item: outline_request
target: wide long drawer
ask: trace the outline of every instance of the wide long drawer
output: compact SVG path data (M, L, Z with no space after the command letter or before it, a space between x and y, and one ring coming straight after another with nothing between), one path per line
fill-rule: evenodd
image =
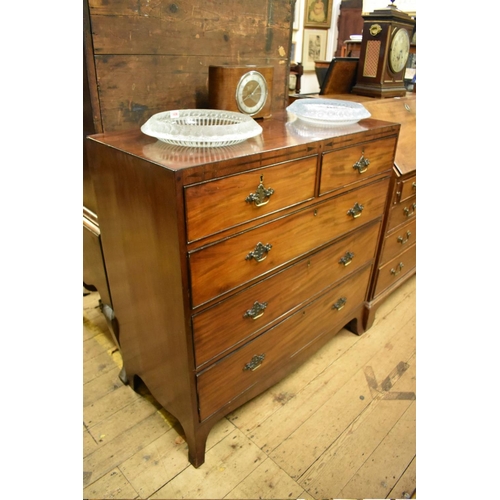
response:
M299 257L356 228L381 216L385 207L389 178L385 178L335 197L293 214L276 220L204 248L189 253L192 300L193 308L201 304L255 278L262 276Z
M324 249L311 255L289 267L198 314L192 317L196 364L198 368L217 356L261 331L271 323L299 306L333 284L358 270L374 257L380 222L367 225L343 238Z
M377 283L374 295L377 296L377 295L415 269L416 265L416 245L414 245L409 248L378 269Z
M365 301L371 266L368 266L335 287L307 306L250 342L200 373L197 377L198 396L200 419L204 420L234 398L261 381L265 382L266 376L282 365L316 338L341 327L350 320L349 315Z
M320 190L320 195L347 185L364 180L366 178L392 168L394 158L396 143L396 137L391 137L363 144L359 144L351 147L324 153L322 157L322 164Z
M188 241L193 241L218 232L222 230L308 200L314 198L314 193L317 163L317 155L303 159L289 161L280 164L191 186L185 188L186 215L187 233Z
M416 220L414 217L408 224L401 226L395 231L392 232L385 237L380 260L381 265L393 258L410 246L416 243Z

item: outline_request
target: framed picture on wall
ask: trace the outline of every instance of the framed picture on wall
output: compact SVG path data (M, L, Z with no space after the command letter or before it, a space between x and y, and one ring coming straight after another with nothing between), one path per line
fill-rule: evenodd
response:
M305 0L304 15L304 28L322 28L326 29L330 28L333 4L333 0Z
M302 62L305 71L311 70L315 69L314 61L319 60L324 60L326 56L327 36L327 31L323 30L314 30L308 29L304 31L303 45Z

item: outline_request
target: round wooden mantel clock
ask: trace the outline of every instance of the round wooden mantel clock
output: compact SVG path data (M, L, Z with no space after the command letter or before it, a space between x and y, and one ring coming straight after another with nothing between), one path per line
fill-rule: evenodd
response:
M404 83L405 71L410 49L410 41L415 25L415 20L392 4L386 8L376 10L363 16L364 22L362 40L356 82L352 90L354 94L376 97L400 97L406 94Z
M272 114L272 100L273 80L274 66L241 65L239 66L209 66L208 90L209 104L210 108L239 112L257 118L269 118Z

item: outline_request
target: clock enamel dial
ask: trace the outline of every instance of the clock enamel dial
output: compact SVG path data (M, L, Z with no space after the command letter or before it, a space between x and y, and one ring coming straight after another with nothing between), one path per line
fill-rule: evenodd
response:
M410 44L410 39L407 29L402 28L398 30L392 38L389 55L389 63L391 70L395 73L399 73L406 65L408 59Z
M253 115L259 112L263 107L267 99L268 92L267 83L263 75L257 71L249 71L241 77L241 78L236 89L236 102L239 109L242 113Z
M274 66L244 65L224 65L220 66L209 66L208 88L209 108L215 109L239 112L250 116L255 119L272 117L273 78L274 74Z

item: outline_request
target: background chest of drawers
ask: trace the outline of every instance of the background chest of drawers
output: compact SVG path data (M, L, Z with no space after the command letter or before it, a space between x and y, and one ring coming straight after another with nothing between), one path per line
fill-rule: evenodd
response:
M369 119L349 127L311 130L307 126L299 127L283 112L262 123L263 135L229 148L186 149L163 144L136 131L102 134L89 137L87 144L99 211L102 246L122 357L130 384L139 376L160 404L180 421L189 447L189 459L196 468L204 462L206 436L215 423L223 416L279 381L347 325L353 332L362 333L373 271L389 196L399 124Z
M369 328L373 323L377 308L388 295L416 273L416 231L417 227L416 214L416 94L407 94L405 98L393 99L387 99L362 102L375 118L396 120L401 126L393 169L394 174L391 186L391 202L388 206L384 227L384 235L377 257L376 270L370 292L365 323L365 328Z

